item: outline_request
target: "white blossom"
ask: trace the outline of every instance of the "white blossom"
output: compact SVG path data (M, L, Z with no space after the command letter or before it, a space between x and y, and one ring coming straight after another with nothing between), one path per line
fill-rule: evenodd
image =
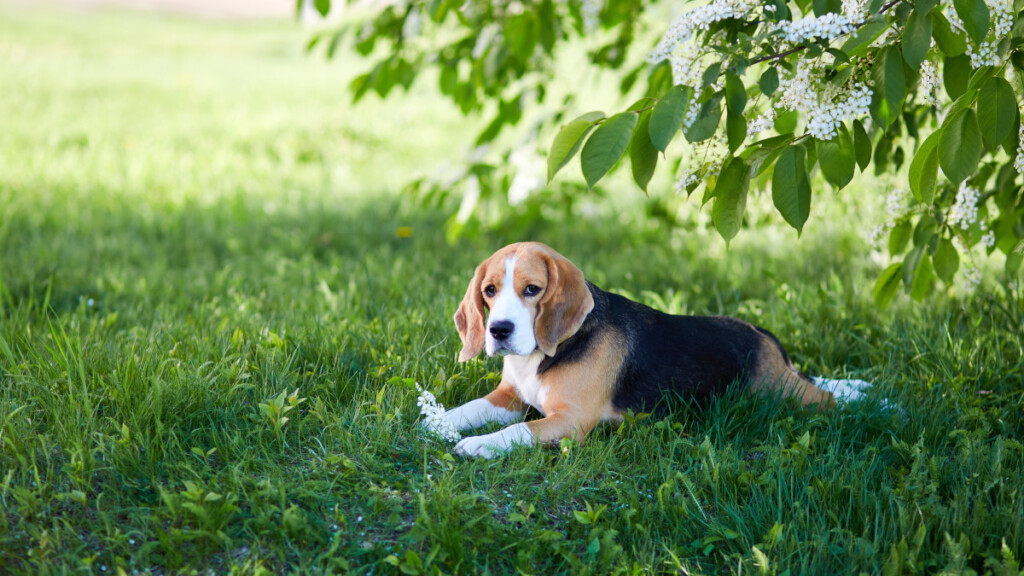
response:
M875 247L879 247L882 237L895 226L896 221L901 217L908 207L907 201L908 196L905 190L901 188L896 188L887 196L886 203L886 210L888 217L887 221L873 229L869 237L870 243Z
M1000 62L999 58L994 48L993 44L988 41L982 41L976 49L969 41L966 46L966 52L970 58L972 68L976 69L985 66L998 66Z
M676 194L680 194L686 191L689 186L697 183L700 179L697 173L691 171L687 171L677 179L674 185L674 191Z
M906 208L905 201L907 197L906 191L901 188L896 188L888 195L886 202L886 211L888 212L889 216L894 218L900 216L905 209Z
M863 21L867 16L867 0L842 0L842 14L853 21Z
M992 27L996 44L1007 36L1012 30L1014 22L1012 0L987 0L986 4L990 10Z
M509 164L514 174L507 193L509 204L515 206L523 202L534 192L542 187L544 183L542 176L541 160L532 150L529 146L523 146L514 150L509 156Z
M989 231L983 235L981 241L986 247L991 248L995 245L995 238L994 231Z
M817 17L813 16L808 16L796 21L784 21L779 23L777 30L781 31L786 41L793 44L799 44L814 38L830 41L838 37L849 33L856 29L858 20L854 20L844 14L838 14L830 12Z
M951 208L949 218L951 226L958 226L963 230L968 230L973 223L977 221L978 210L977 205L979 194L978 190L967 185L965 180L959 187L954 204Z
M825 82L817 77L811 63L806 60L800 60L793 76L780 80L779 91L781 95L776 107L800 112L806 117L806 132L817 139L829 140L837 134L837 130L844 120L868 115L871 101L871 89L862 83L855 83L849 92Z
M600 23L599 15L605 4L604 0L582 0L580 7L580 12L582 19L584 32L589 34L597 29Z
M692 41L695 33L699 31L707 31L713 23L727 19L744 19L761 5L756 0L714 0L710 3L687 11L675 18L657 45L648 56L648 62L655 63L668 59L672 67L674 83L696 86L701 74L699 67L694 64L703 56L693 45Z
M891 224L886 223L879 225L874 228L869 236L869 240L872 246L877 248L881 245L881 240L885 233L891 228Z
M953 29L961 32L965 32L965 28L963 23L955 9L953 0L942 0L941 5L941 11L945 16Z
M919 86L918 90L926 104L934 106L938 105L938 81L936 69L933 63L928 60L921 61Z
M1018 149L1014 164L1014 166L1018 173L1024 174L1024 122L1022 122L1019 129L1018 138Z
M424 390L417 382L416 387L420 394L418 398L417 403L424 418L423 425L426 429L443 439L449 442L455 442L461 439L461 436L453 423L446 417L444 406L436 401L435 397L430 391Z
M747 131L748 136L754 136L773 127L776 116L775 108L770 108L757 118L756 118L748 122Z
M967 265L964 269L963 273L964 285L967 291L972 291L978 287L982 279L981 271L976 267L972 265Z

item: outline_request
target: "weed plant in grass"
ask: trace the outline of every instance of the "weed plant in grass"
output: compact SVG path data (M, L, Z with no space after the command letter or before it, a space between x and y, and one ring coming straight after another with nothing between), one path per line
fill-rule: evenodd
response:
M373 102L359 115L345 109L345 68L305 59L291 23L224 23L116 12L68 13L4 4L0 8L0 107L5 117L0 152L0 573L483 573L884 573L1019 574L1024 545L1022 293L1013 285L988 285L975 295L898 303L882 315L871 305L870 280L880 267L869 256L857 208L820 196L832 225L809 225L799 243L769 222L724 250L716 236L687 221L673 231L641 215L643 208L562 214L533 204L535 216L449 245L444 239L445 211L421 210L393 192L402 176L440 161L459 119L427 99L408 110ZM870 379L876 386L867 401L822 414L802 412L785 400L751 398L737 390L704 406L676 405L664 418L631 418L624 426L601 428L583 445L518 450L497 461L462 460L418 432L415 381L449 407L482 395L498 382L498 360L454 361L459 346L450 318L476 263L502 244L526 238L548 242L578 263L594 283L674 313L729 313L772 329L809 374ZM399 139L369 140L362 128L369 122L393 122ZM436 143L424 150L404 135Z

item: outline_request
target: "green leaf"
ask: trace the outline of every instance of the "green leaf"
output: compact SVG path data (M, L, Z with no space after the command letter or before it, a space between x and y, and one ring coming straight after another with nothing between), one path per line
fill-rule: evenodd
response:
M1024 241L1022 241L1006 256L1005 271L1008 275L1015 275L1020 268L1023 260L1024 262Z
M727 115L727 134L728 146L731 153L736 151L746 138L747 132L747 124L743 114L734 114L730 111Z
M852 179L856 165L853 143L848 130L841 124L837 134L832 140L816 140L816 146L819 165L827 181L837 188L844 188Z
M448 66L442 66L439 78L439 83L440 91L445 95L453 95L458 81L458 76L457 67L453 65Z
M764 71L760 77L758 85L761 92L767 96L771 96L779 86L779 78L777 70L774 66L770 66Z
M926 252L922 257L917 267L911 286L911 297L916 300L920 301L930 293L934 277L931 259Z
M989 10L984 0L954 0L954 6L957 13L961 19L968 34L975 44L980 44L988 34L990 15Z
M1013 89L1003 77L992 77L981 87L977 105L978 123L985 146L989 151L994 153L1011 132L1015 123L1015 118L1018 113L1016 99Z
M720 74L722 66L720 61L709 66L702 75L702 90L708 87L716 81Z
M932 38L932 19L927 13L921 13L915 10L911 15L905 26L903 36L903 55L906 62L913 70L919 69L921 63L926 57Z
M742 224L750 178L748 167L740 157L732 157L723 168L715 186L714 195L715 200L712 212L713 223L720 234L727 242L737 234Z
M971 71L970 58L965 55L944 59L943 72L943 83L948 95L954 100L958 98L966 92Z
M669 89L656 104L651 114L649 126L650 140L657 149L664 152L680 128L688 106L693 94L693 89L687 86L677 85Z
M649 125L652 115L651 110L641 114L636 128L633 133L630 149L630 156L633 179L646 194L648 185L652 177L658 161L658 150L651 141L649 130Z
M870 47L871 43L881 35L890 25L888 21L883 17L871 17L864 25L857 29L843 45L840 50L852 58L853 57L860 56Z
M918 245L911 249L904 258L902 273L902 281L908 287L912 285L917 269L925 253L925 246Z
M812 5L815 16L821 16L827 13L841 13L841 0L812 0Z
M783 150L775 164L772 180L772 198L775 206L787 222L797 230L799 235L809 215L811 199L811 191L805 163L805 150L802 145L790 146Z
M331 0L314 0L314 7L321 17L326 17L330 11L331 7Z
M875 83L872 101L872 112L878 122L884 126L888 126L900 115L906 91L906 79L903 67L903 58L897 46L889 46L880 50L871 73Z
M590 112L575 119L567 124L563 125L555 137L548 155L548 170L547 177L549 184L554 176L576 153L585 137L595 125L597 121L605 117L603 112Z
M926 15L930 13L938 3L938 0L915 0L913 4L916 11L922 13L920 14Z
M914 230L913 237L914 245L924 247L928 246L936 235L937 224L934 218L930 214L926 213L919 220Z
M1015 114L1013 122L1008 136L1002 143L1003 148L1008 156L1015 157L1020 143L1018 137L1020 125L1020 116L1019 111Z
M974 110L969 108L960 111L943 123L938 145L938 156L939 164L947 178L954 184L958 184L974 173L977 167L982 150L982 138Z
M966 49L966 42L963 36L952 29L948 21L940 10L931 14L933 30L932 33L939 48L945 57L954 57L962 55Z
M893 264L884 270L876 282L874 290L874 299L877 306L882 309L886 308L898 290L902 273L903 262Z
M902 253L905 249L912 235L913 228L910 222L902 222L894 226L890 233L888 244L890 254L894 255Z
M853 137L856 161L862 172L867 168L871 160L871 142L869 137L860 120L855 120L853 124Z
M932 203L937 180L938 160L937 148L941 133L941 129L932 133L922 144L917 151L910 165L908 177L911 191L918 202L928 205Z
M629 146L632 134L638 120L638 115L634 112L624 112L610 117L589 137L581 153L581 165L588 187L592 188L616 163L622 156Z
M780 135L789 134L795 131L798 122L799 116L798 112L794 110L779 113L776 117L773 126Z
M706 140L714 135L718 128L721 118L722 111L721 102L724 95L720 92L714 95L702 105L700 110L696 118L689 128L685 130L684 134L687 140L692 143Z
M952 242L946 238L942 238L939 243L933 258L934 270L938 277L947 283L951 282L959 266L959 255Z
M745 87L742 80L731 70L726 73L726 78L725 87L727 108L730 114L737 115L741 115L747 103L747 96Z

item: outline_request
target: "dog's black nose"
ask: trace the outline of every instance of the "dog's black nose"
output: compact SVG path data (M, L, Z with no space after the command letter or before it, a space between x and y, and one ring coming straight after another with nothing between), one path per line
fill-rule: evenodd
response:
M515 327L514 322L505 320L506 321L497 321L491 324L489 330L492 336L497 340L505 340L511 335Z

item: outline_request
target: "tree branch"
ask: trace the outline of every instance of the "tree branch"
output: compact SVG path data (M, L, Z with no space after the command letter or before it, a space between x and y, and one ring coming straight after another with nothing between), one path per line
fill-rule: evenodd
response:
M756 58L750 61L751 65L770 60L780 59L793 53L806 49L806 45L801 45L782 52ZM881 7L878 14L883 14L903 0L891 0ZM867 19L856 26L855 31L863 26L867 23Z

